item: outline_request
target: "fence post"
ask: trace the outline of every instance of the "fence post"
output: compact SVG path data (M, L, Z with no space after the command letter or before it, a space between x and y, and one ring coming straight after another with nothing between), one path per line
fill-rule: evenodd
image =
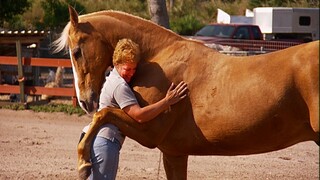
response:
M22 62L21 46L21 42L22 41L18 40L16 42L16 49L18 64L18 80L20 88L20 99L22 103L25 103L25 97L24 88L24 84L25 78L24 78Z
M73 79L73 94L72 99L73 107L76 107L77 105L77 99L75 87L75 83Z

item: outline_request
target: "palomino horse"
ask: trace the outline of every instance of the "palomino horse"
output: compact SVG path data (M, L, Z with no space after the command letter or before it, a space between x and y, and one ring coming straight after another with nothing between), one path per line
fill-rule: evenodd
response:
M106 108L94 114L92 124L90 129L78 146L78 170L84 179L90 169L90 146L93 138L101 124L108 122L115 124L126 135L147 147L160 149L163 153L163 161L166 173L168 179L187 179L187 155L245 155L268 152L282 149L300 142L312 140L319 144L319 41L292 47L281 51L249 57L234 57L221 54L209 48L198 42L186 39L149 21L125 13L114 11L103 11L80 16L73 9L69 7L70 21L65 28L60 38L56 41L57 51L69 48L73 69L77 96L81 107L88 113L93 112L105 77L105 71L112 63L112 55L117 42L123 38L130 38L141 46L142 60L139 65L132 85L139 102L142 106L155 102L164 97L171 82L177 83L183 80L188 84L189 96L173 106L153 120L143 124L139 124L119 109Z

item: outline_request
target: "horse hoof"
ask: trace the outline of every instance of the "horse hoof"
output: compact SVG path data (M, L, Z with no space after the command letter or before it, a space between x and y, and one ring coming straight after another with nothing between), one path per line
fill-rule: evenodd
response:
M79 180L88 180L86 179L90 176L91 172L91 164L89 163L87 163L85 164L80 167L79 166L78 172Z

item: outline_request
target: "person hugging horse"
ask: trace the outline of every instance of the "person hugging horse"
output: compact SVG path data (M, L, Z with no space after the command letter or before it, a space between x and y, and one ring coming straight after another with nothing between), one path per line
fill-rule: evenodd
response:
M107 76L101 91L99 105L99 111L104 108L109 107L113 107L120 108L132 118L140 123L144 123L153 119L162 112L168 109L173 104L178 102L187 96L187 84L182 81L176 86L172 83L164 98L157 102L141 108L136 98L128 83L130 82L136 71L137 65L140 59L140 50L138 44L129 39L121 39L117 44L113 56L113 63L114 67L108 76ZM119 159L119 152L124 141L125 137L117 127L111 123L107 123L100 127L98 133L94 139L91 152L91 159L92 167L90 179L105 179L112 180L116 178ZM90 125L87 125L83 130L82 136L89 130Z

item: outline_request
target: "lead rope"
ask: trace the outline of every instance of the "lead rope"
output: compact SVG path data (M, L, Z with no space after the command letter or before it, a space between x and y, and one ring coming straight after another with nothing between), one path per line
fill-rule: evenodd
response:
M161 179L160 178L160 168L161 162L162 152L160 151L158 165L158 169L157 180Z

